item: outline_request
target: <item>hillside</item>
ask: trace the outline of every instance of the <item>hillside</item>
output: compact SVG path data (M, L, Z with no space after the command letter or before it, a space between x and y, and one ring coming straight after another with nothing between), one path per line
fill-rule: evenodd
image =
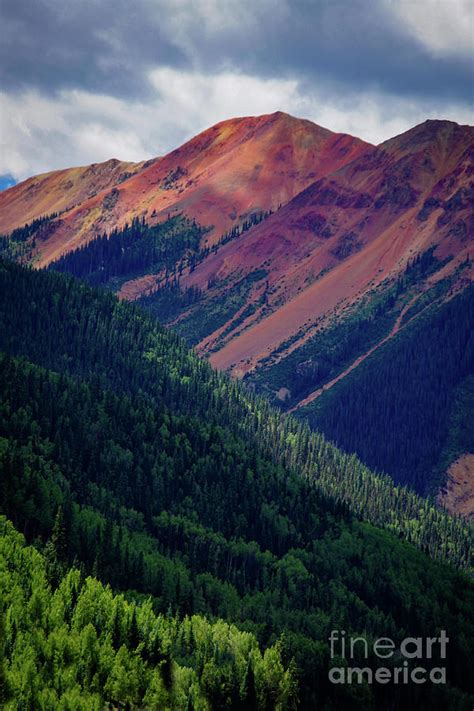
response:
M95 179L89 187L90 172L78 169L85 188L79 196L73 188L64 192L68 195L67 210L61 217L52 234L38 244L34 255L38 264L43 265L84 244L99 233L122 227L136 216L153 224L179 212L210 230L207 240L213 242L234 225L239 225L253 214L277 209L316 179L322 177L366 151L369 145L359 139L329 131L309 122L278 112L270 115L232 119L213 126L162 158L156 158L139 165L127 179L96 186ZM54 196L56 190L64 191L64 183L76 169L72 169L22 183L0 195L0 212L12 213L16 220L0 220L0 231L9 232L40 216L58 211L58 201ZM38 209L34 212L30 192L36 190Z
M148 608L137 608L132 632L133 605L124 609L118 632L129 635L115 663L107 636L114 607L124 605L92 580L76 590L65 619L55 607L56 649L64 649L65 626L72 624L92 595L97 612L79 620L91 623L101 661L98 682L84 672L74 693L94 693L106 687L109 700L139 693L133 681L153 673L153 662L145 657L151 627L159 623L171 638L171 658L178 686L185 684L186 668L202 657L198 639L184 656L182 642L204 626L203 638L234 636L233 653L240 660L242 644L253 645L258 708L266 708L261 696L266 688L276 709L278 694L287 695L280 708L292 708L293 674L298 678L300 708L390 709L394 703L426 709L471 708L469 673L474 635L470 633L473 589L469 578L444 562L433 560L410 543L462 568L469 568L470 532L461 522L440 514L427 502L370 471L292 419L284 417L211 368L141 310L60 274L40 272L2 261L0 272L0 341L1 359L0 454L2 465L1 509L17 528L44 551L50 584L59 590L51 601L37 553L25 553L21 568L15 568L20 543L7 543L6 587L22 585L28 566L34 566L37 593L27 610L42 610L42 617L26 616L23 623L31 636L31 619L44 626L51 607L68 594L77 573L60 580L74 561L137 604L149 595L156 616L145 623ZM334 625L375 640L378 636L434 635L443 627L451 637L447 686L376 688L328 685L328 636ZM193 695L204 696L211 709L235 708L237 695L244 707L250 690L249 672L223 650L223 657L199 665ZM254 635L257 642L218 623L215 629L203 620L183 621L185 614L221 618ZM16 633L9 623L7 674L18 676L11 652ZM32 642L34 654L51 654L39 634ZM30 678L51 673L49 665L37 668L33 660ZM276 664L272 687L264 681L267 667ZM160 615L178 615L170 633ZM130 659L133 639L145 643ZM284 635L276 651L262 651Z
M474 432L472 427L474 408L473 382L474 342L473 335L474 313L474 287L471 286L442 303L429 305L403 327L395 337L385 343L349 374L296 412L346 451L355 451L371 468L388 473L398 482L411 485L422 494L435 494L444 484L446 471L461 456L474 450ZM450 510L457 511L453 504Z
M202 616L179 618L155 614L150 603L136 605L90 577L84 578L79 569L66 570L61 555L59 528L41 555L34 547L26 547L24 540L4 518L0 516L0 587L3 609L8 611L8 619L2 626L2 657L0 663L0 702L3 708L69 708L99 711L107 705L166 709L216 709L221 702L220 689L224 688L235 707L238 703L249 708L263 708L274 702L285 708L292 707L295 699L295 680L291 669L285 669L281 659L281 648L276 645L261 653L253 636L221 621L211 624Z
M214 365L240 376L258 366L264 358L279 359L281 345L295 338L300 346L331 315L354 305L371 290L404 270L408 261L434 245L439 260L452 256L451 271L468 255L473 233L472 212L472 179L474 148L474 128L446 122L428 122L373 149L331 175L314 182L274 215L244 235L225 245L181 279L182 288L197 287L205 291L205 301L197 308L205 310L216 301L223 301L243 275L258 271L260 277L244 303L258 305L250 314L240 310L234 323L226 320L225 327L199 333L197 346L200 352L208 355Z
M472 283L474 128L447 121L428 121L375 147L279 112L272 115L234 119L217 124L166 156L135 167L135 173L112 188L111 183L71 209L38 219L0 239L0 252L9 257L66 272L118 293L123 300L137 300L161 321L178 332L217 368L231 373L281 408L309 415L307 404L348 374L406 326L405 312L414 317L432 301L432 312ZM453 483L465 467L450 475L433 464L420 459L412 476L376 458L365 460L423 493L437 493L433 485L462 487L459 506L455 492L450 498L452 510L463 511L472 504L472 486ZM36 198L39 210L67 207L66 170L57 190L40 181ZM0 203L17 211L29 189L25 183L0 195ZM340 444L366 458L366 446L350 433L339 432ZM417 388L437 397L419 369ZM388 427L387 451L394 451L399 433ZM387 399L378 391L378 407L387 409ZM438 445L435 435L425 446L435 452ZM427 403L427 412L435 411L439 403ZM443 400L445 421L451 405ZM383 350L398 358L398 349ZM64 203L58 202L59 192L64 191Z
M79 204L94 197L98 193L109 190L120 184L143 167L143 163L129 163L112 159L105 162L88 166L66 169L35 176L19 183L5 191L0 192L0 233L7 234L33 220L52 214L59 214L69 211Z

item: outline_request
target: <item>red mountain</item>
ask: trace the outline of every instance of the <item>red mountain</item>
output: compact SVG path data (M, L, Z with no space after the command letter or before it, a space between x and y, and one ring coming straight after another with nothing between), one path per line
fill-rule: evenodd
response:
M181 282L186 286L197 286L203 289L212 281L214 290L227 289L245 273L266 269L265 288L268 294L264 303L233 331L229 329L210 359L216 366L240 374L254 367L288 339L303 330L299 345L329 315L354 302L370 289L404 269L409 259L435 245L439 258L454 256L447 269L454 270L472 249L474 227L472 207L474 194L473 187L474 128L445 121L429 121L368 151L347 165L314 182L275 214L208 258ZM202 353L214 349L223 329L218 329L198 345ZM258 283L249 299L259 297Z
M180 213L207 228L199 250L180 256L179 269L119 271L120 278L109 286L120 289L120 296L129 300L147 296L143 303L168 325L173 326L217 367L242 378L292 409L300 409L339 382L403 328L418 303L437 307L473 281L472 261L474 228L474 128L447 121L428 121L376 147L279 112L268 116L231 119L208 129L168 155L135 165L115 161L36 176L0 194L0 232L8 233L40 216L61 213L35 233L30 254L36 265L45 266L96 237L139 217L152 226ZM451 466L449 484L442 498L455 510L472 510L472 487L461 450L456 470ZM380 336L365 343L365 334L344 352L342 362L330 360L348 320L363 314L366 325L381 316ZM248 226L252 214L272 212L265 220L222 243L218 240L230 228ZM318 380L321 361L332 363L328 380ZM428 270L413 269L421 261ZM394 298L386 300L391 288Z
M122 226L136 216L145 216L151 223L163 220L170 214L181 212L207 227L213 227L205 238L212 243L234 224L239 224L252 212L277 209L315 180L330 173L368 150L370 146L359 139L329 131L312 123L278 112L272 115L232 119L218 124L200 134L166 156L133 167L133 176L123 180L129 167L120 163L114 173L115 181L106 179L102 185L95 178L88 185L88 175L93 179L92 170L72 169L34 178L0 194L0 227L0 231L7 232L35 217L67 208L59 226L38 248L38 265L44 265L86 242L98 233Z
M122 182L141 169L144 163L129 163L112 159L102 163L96 163L89 166L64 169L32 177L0 193L0 233L7 234L33 220L45 215L70 211L77 205L92 198L98 193L109 190Z

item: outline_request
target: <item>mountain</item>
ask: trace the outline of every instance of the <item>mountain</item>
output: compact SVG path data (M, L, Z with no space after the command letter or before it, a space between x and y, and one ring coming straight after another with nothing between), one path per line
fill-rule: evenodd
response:
M182 213L210 230L206 241L211 243L235 224L240 224L253 213L277 209L317 178L325 175L364 152L370 146L359 139L329 131L309 122L278 112L272 115L232 119L218 124L200 134L167 155L135 166L133 170L120 164L111 171L105 169L107 163L96 167L99 176L112 178L101 185L92 168L57 172L22 183L0 197L0 214L5 211L9 219L0 220L0 231L9 232L34 218L65 209L53 234L38 245L38 265L45 265L72 249L80 246L99 233L123 226L134 217L146 217L151 224L161 221L170 214ZM37 203L33 210L35 190Z
M301 344L321 325L321 321L354 304L369 291L401 272L411 258L434 246L438 258L453 257L449 269L453 271L468 255L474 226L472 212L473 187L474 129L449 122L430 121L369 151L348 165L313 183L268 220L222 248L181 279L182 286L204 289L212 278L213 289L205 299L222 298L245 273L262 272L239 316L250 301L262 301L247 318L225 323L224 336L219 328L200 335L198 350L209 355L212 364L240 376L258 366L263 359L281 357L281 344L296 337Z
M405 364L425 335L424 316L436 319L437 310L457 320L456 307L443 307L472 283L474 128L447 121L428 121L375 147L278 112L268 116L233 119L214 126L166 156L137 166L134 174L112 188L112 184L63 213L44 214L49 188L38 191L36 220L0 239L0 251L11 257L73 274L118 293L122 299L137 300L163 323L177 331L218 369L227 371L279 407L305 418L349 452L355 451L370 466L449 505L450 510L466 513L472 505L469 462L470 439L464 436L451 446L458 396L473 368L452 353L469 352L471 323L460 318L464 331L452 329L458 340L424 352L426 367L417 369L417 388L413 389ZM393 390L378 388L365 429L356 426L365 408L348 408L338 427L323 415L325 401L338 410L363 382L375 382L383 354L393 360L392 382L400 378L400 397L393 398ZM405 412L418 413L407 394L422 390L423 416L411 430L385 427L375 411L390 412L397 405L395 419L406 424ZM438 399L431 379L444 356L453 366ZM7 204L26 189L20 185L0 195L0 206ZM385 454L368 445L375 440L388 442ZM374 377L361 378L364 369L373 369ZM60 211L61 205L51 199L49 209ZM463 407L467 418L473 413L468 402ZM399 446L402 430L406 435L403 448Z
M0 193L0 233L6 234L32 221L50 214L63 214L86 200L93 198L96 194L120 184L143 167L143 163L131 163L112 159L102 163L96 163L89 166L65 169L35 176L19 183Z
M109 705L220 709L409 708L472 708L473 586L469 577L470 529L461 521L449 517L418 496L369 471L356 457L343 454L321 437L216 371L140 308L54 271L37 271L4 260L0 264L0 508L13 524L0 522L0 588L2 592L0 690L2 704L83 706L96 709ZM399 644L407 636L428 637L445 630L450 640L448 659L422 660L429 666L446 665L448 684L342 685L328 683L328 669L333 665L327 639L334 627L372 642L387 634ZM371 653L363 665L376 666L378 658ZM384 661L387 667L397 666L397 659ZM25 535L28 547L12 526Z
M473 316L460 299L447 306L452 297L472 285L474 166L474 129L449 122L430 121L372 150L309 187L260 224L221 247L180 278L180 289L200 296L190 303L185 299L179 312L169 308L169 296L163 289L142 299L143 304L179 331L217 368L227 370L286 410L294 410L348 452L355 451L369 465L424 494L437 496L455 513L469 514L473 507L472 470L467 465L474 443L472 434L452 448L449 422L456 419L457 394L465 378L474 375L471 356ZM437 322L437 311L450 317L450 336L430 344L429 331ZM378 387L372 387L382 374L379 364L385 356L385 367L392 370L393 390L382 377ZM463 406L466 420L474 418L474 407L471 400ZM418 348L415 384L406 369L414 364L413 357ZM411 346L402 338L409 323ZM418 322L431 313L430 326ZM427 341L425 351L418 343Z

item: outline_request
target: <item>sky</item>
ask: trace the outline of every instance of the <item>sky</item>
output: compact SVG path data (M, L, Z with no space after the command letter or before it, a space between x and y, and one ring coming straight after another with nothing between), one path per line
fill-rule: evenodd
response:
M474 3L470 0L2 0L0 15L0 188L33 174L115 158L136 161L164 154L214 123L230 117L270 113L279 110L308 119L333 130L350 133L377 144L429 118L443 118L474 125Z

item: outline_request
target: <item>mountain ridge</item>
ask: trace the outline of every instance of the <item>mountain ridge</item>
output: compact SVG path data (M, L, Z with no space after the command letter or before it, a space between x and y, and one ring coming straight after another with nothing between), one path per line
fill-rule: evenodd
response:
M98 178L106 187L69 209L2 239L2 249L18 260L70 272L118 293L123 300L138 300L166 325L175 329L215 366L257 388L283 409L292 409L314 392L351 372L349 367L383 341L407 309L417 322L417 305L440 309L450 295L466 288L474 279L471 257L474 232L474 128L442 120L428 120L374 147L347 135L335 134L308 121L280 113L230 119L210 127L165 156L138 165L122 181L124 167L115 163ZM0 206L25 189L20 185L0 196Z
M285 339L284 329L290 327L294 332L305 325L314 312L313 304L317 301L322 316L344 299L354 299L375 279L379 283L386 277L401 271L409 259L436 243L441 257L453 254L459 263L468 254L467 231L473 228L462 220L453 225L457 210L445 211L445 224L438 225L441 201L456 193L450 181L458 182L463 177L468 190L472 158L468 153L465 177L455 175L455 165L474 144L474 129L464 130L456 125L437 122L438 127L454 126L462 134L463 143L444 166L444 173L434 172L431 156L420 155L418 143L394 162L383 148L377 147L325 178L310 185L279 211L243 237L227 245L183 279L184 286L204 286L212 275L227 280L234 269L238 275L239 263L249 260L247 268L258 269L269 257L278 291L283 293L279 316L271 315L221 349L211 359L217 367L247 372L246 358L251 355L251 366L255 365L255 357L266 357L266 351L258 352L260 342L267 349L270 327L264 322L271 318L280 325L273 337L273 348ZM306 283L319 273L323 275L314 286ZM468 204L459 206L469 221ZM415 187L406 178L410 173L415 173ZM206 354L208 340L197 346ZM437 232L450 232L447 239L440 239ZM389 142L391 154L397 145ZM319 294L324 294L328 304L320 299ZM427 203L427 215L420 215ZM347 274L346 259L352 268ZM419 127L415 127L413 136L417 136ZM302 302L303 310L298 308L297 302ZM426 136L422 124L422 137Z
M292 197L319 175L323 175L365 150L369 144L345 134L336 134L305 119L297 119L281 112L267 115L226 120L207 129L164 156L140 164L134 175L112 187L112 193L105 192L111 185L71 208L63 217L53 239L43 243L38 251L38 265L43 266L70 249L76 248L99 232L122 226L133 218L145 216L154 223L164 219L169 212L181 212L212 230L207 240L216 240L228 229L253 212L274 209ZM0 214L12 194L0 195Z

